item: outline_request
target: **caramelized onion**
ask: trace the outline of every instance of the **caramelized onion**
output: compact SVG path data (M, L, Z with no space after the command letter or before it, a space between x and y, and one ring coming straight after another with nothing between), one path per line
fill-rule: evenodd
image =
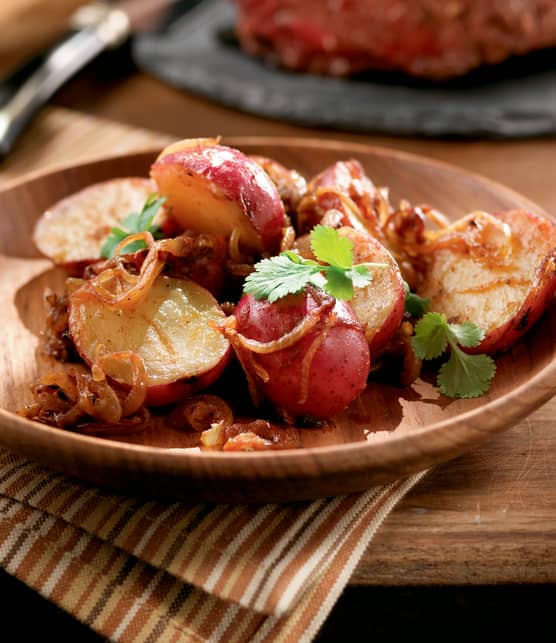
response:
M238 230L234 228L231 233L228 243L228 254L230 261L234 264L249 264L249 258L241 251L240 246L240 235Z
M182 428L189 427L198 432L202 432L209 429L213 424L218 424L224 427L233 423L233 414L231 409L227 403L221 398L215 395L208 394L204 394L189 398L180 403L172 412L169 418L169 423L178 428Z
M144 431L150 420L150 413L146 407L142 407L137 414L126 418L122 418L116 423L111 423L87 422L79 423L77 427L80 433L93 436L103 436L108 435L112 436L117 435L127 435Z
M296 236L294 228L290 225L286 226L288 227L283 228L282 233L282 237L280 245L280 252L283 252L292 248Z
M113 254L116 255L120 255L121 251L126 247L135 241L140 240L144 242L149 249L155 242L153 235L150 231L142 231L128 236L121 241L115 248Z
M301 372L300 392L298 400L299 404L304 404L307 400L309 388L310 372L311 366L315 355L319 347L322 345L326 338L330 329L335 325L337 319L335 314L331 313L328 317L325 325L321 332L317 334L311 343L304 356L302 361Z
M259 354L269 354L289 347L296 343L314 328L320 321L324 312L334 306L334 299L327 300L313 310L307 315L291 330L278 339L267 342L263 342L248 338L226 324L223 331L230 341L237 340L242 347L252 352Z
M427 243L420 252L432 253L444 248L448 248L464 253L470 253L478 260L502 262L511 256L513 240L511 228L508 224L485 212L477 211L465 217L454 224L450 228L427 234Z
M96 297L104 304L122 309L127 309L137 306L146 296L165 265L164 255L170 254L179 256L184 247L184 239L180 237L155 241L149 232L142 232L129 236L117 246L116 251L133 241L141 239L150 247L141 267L139 275L130 274L119 262L116 267L105 270L87 282L89 288ZM111 288L107 287L109 283L113 284ZM127 286L123 286L122 282L126 282Z
M110 362L129 362L131 369L131 387L126 397L121 402L121 417L127 417L135 413L144 405L147 393L147 375L144 360L137 354L130 351L121 351L119 352L107 353L100 356L92 367L92 371L93 377L98 377L97 370L110 377L110 373L106 370Z
M98 380L85 373L76 373L76 384L79 395L77 403L78 407L86 414L104 423L115 424L119 422L122 416L122 405L114 389L103 379Z

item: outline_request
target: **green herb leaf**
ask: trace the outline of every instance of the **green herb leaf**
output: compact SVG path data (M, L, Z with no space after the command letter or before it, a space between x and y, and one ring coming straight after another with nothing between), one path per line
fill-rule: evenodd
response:
M347 271L341 269L333 266L330 266L326 271L326 283L324 287L326 292L337 299L348 300L352 299L354 292L353 282L347 274Z
M491 381L496 373L496 366L494 360L486 354L470 355L461 350L458 344L469 347L478 345L485 335L480 328L469 322L462 324L449 324L444 313L430 312L425 314L415 327L415 333L412 339L413 348L417 356L422 359L436 359L450 346L450 357L441 367L437 377L437 384L442 393L450 397L470 398L479 396L488 391Z
M409 285L404 280L405 298L405 312L416 318L422 317L429 309L429 300L418 295L410 291Z
M453 334L458 344L465 347L474 347L479 345L485 335L483 330L471 323L467 322L459 325L453 324L450 325L450 330Z
M449 360L442 365L437 377L437 384L442 393L450 397L457 397L466 398L477 397L487 392L496 371L496 366L493 359L486 354L468 355L456 346L452 346Z
M319 261L339 268L348 269L353 266L353 242L349 239L345 237L341 237L335 229L331 227L321 225L317 225L312 231L310 236L311 242L311 249Z
M254 272L247 276L244 285L244 292L251 294L257 299L267 299L272 303L287 295L301 292L312 280L314 276L320 274L320 266L314 262L307 264L291 257L289 252L277 256L262 260L257 264Z
M369 269L369 265L365 264L357 264L350 269L346 270L346 274L353 284L353 288L360 288L365 286L369 284L372 280L372 275ZM381 264L373 264L377 266Z
M433 312L427 314L416 324L412 341L413 348L417 356L421 359L429 360L437 358L446 350L448 343L448 326L445 315L440 313Z
M156 193L152 193L146 200L140 213L130 213L122 222L120 227L113 227L109 235L102 245L100 250L101 256L108 259L113 256L116 248L125 238L133 234L144 231L149 231L156 238L160 238L160 229L158 225L153 225L153 221L158 211L165 201L167 197L159 197ZM146 247L145 243L140 240L136 240L121 248L121 252L131 253Z
M255 271L246 278L244 285L244 292L252 295L258 299L268 299L271 303L284 296L301 292L307 285L311 284L324 290L337 299L349 300L354 296L354 288L363 287L372 281L371 267L386 267L386 264L373 263L353 265L353 243L349 239L340 236L335 229L320 225L315 227L311 233L311 246L314 254L318 261L303 258L295 252L287 251L276 257L262 260L255 265Z

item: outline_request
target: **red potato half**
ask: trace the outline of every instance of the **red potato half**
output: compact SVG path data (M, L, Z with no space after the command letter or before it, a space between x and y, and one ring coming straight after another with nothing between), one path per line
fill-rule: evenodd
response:
M521 210L514 210L490 215L480 212L470 214L443 231L433 243L429 263L424 281L417 290L418 294L429 299L431 310L445 313L449 321L456 323L471 322L485 330L485 339L472 352L496 353L507 349L531 328L553 299L556 288L556 225L540 216Z
M48 257L56 264L78 269L100 258L100 249L111 230L131 213L140 211L149 195L156 191L156 186L151 179L136 177L114 179L92 185L59 201L44 212L37 222L33 234L33 240L39 251ZM164 216L162 208L156 218L159 224Z
M71 295L69 309L69 330L79 354L90 365L94 363L99 345L106 352L132 351L143 359L147 376L147 405L168 404L207 387L222 374L231 354L229 343L218 330L212 329L211 324L221 322L225 316L216 301L208 291L192 281L161 276L155 281L146 298L133 309L124 311L104 305L89 289L86 283ZM109 373L110 377L121 384L130 385L131 374L123 364L116 363Z
M229 238L234 231L238 235L240 247L248 253L276 252L279 248L283 228L285 224L285 211L276 187L266 172L253 160L238 150L220 145L213 139L191 139L172 144L161 153L151 168L151 175L161 196L167 197L166 205L171 215L184 229L224 235Z
M235 309L236 331L247 338L266 343L281 338L292 330L324 301L317 325L291 345L266 354L253 353L248 349L240 349L238 353L243 367L250 370L255 360L258 374L248 373L279 412L290 418L304 416L326 420L346 408L365 388L370 366L369 350L363 329L356 319L349 305L326 296L308 291L300 295L289 296L273 303L263 300L259 301L250 295L244 295Z
M366 174L361 164L355 158L345 161L339 161L333 164L311 179L307 187L307 194L299 206L298 215L301 232L308 231L319 222L329 225L333 222L345 226L350 226L362 232L378 238L383 238L380 228L374 206L376 197L380 192Z
M385 267L371 268L373 278L370 284L362 288L355 289L355 294L350 303L357 318L365 329L365 335L369 344L371 355L378 353L397 332L403 319L405 307L405 293L402 275L396 262L388 251L380 242L366 234L349 227L342 227L337 231L340 235L351 240L354 245L353 252L354 264L373 262L386 264Z

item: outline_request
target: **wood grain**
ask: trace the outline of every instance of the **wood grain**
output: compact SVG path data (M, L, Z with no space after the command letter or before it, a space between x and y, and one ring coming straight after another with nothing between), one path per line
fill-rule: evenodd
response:
M86 0L54 0L47 2L43 0L3 0L0 6L0 31L3 37L0 41L0 73L7 73L13 66L22 62L29 56L39 51L68 30L70 17L74 10L88 1Z
M187 439L163 423L154 430L120 439L92 438L31 423L1 410L2 433L0 443L66 473L118 488L140 490L153 495L183 497L179 489L195 490L197 496L211 501L260 502L296 500L359 491L371 485L386 482L445 461L471 449L524 417L553 395L556 387L556 308L552 308L530 335L497 361L497 375L489 394L472 400L448 400L441 397L427 376L406 390L371 382L355 404L324 430L301 430L304 449L271 453L209 454L190 447ZM159 148L149 152L91 162L37 177L4 190L0 195L2 233L0 267L4 275L1 296L5 303L4 330L8 345L16 347L6 357L0 385L0 406L13 412L28 400L25 389L38 373L53 368L36 357L37 341L44 315L41 299L46 286L59 289L63 275L37 256L28 233L37 217L54 202L90 184L117 176L145 176ZM391 187L394 200L405 197L414 203L428 202L455 219L473 208L476 202L489 211L519 207L535 210L535 206L506 188L446 166L409 155L360 145L293 139L224 139L246 152L272 157L310 177L338 159L357 158L377 183Z

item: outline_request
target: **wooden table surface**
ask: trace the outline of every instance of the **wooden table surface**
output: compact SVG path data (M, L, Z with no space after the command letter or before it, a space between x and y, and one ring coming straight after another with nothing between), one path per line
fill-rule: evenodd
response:
M505 583L556 583L556 398L516 426L468 454L438 467L390 514L350 581L351 585L379 586L438 585L483 585ZM549 211L556 212L556 183L554 179L556 140L551 138L515 141L465 141L386 137L307 129L243 114L176 90L121 64L110 67L98 62L75 79L54 99L55 107L45 110L24 136L15 152L0 168L0 182L5 183L31 171L66 162L144 147L153 143L162 145L166 140L194 136L235 135L287 135L337 139L382 145L429 156L490 177L524 194ZM0 48L0 65L15 59ZM36 2L25 0L36 11Z

